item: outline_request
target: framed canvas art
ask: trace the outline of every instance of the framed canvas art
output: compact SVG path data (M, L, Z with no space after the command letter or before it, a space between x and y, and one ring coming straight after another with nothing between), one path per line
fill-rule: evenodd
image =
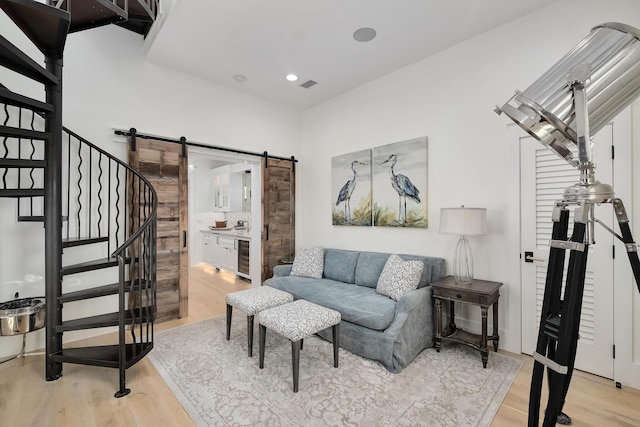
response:
M332 158L332 225L372 226L371 167L371 148L355 152L338 156Z
M378 226L428 228L427 202L428 198L427 185L428 172L427 168L428 156L427 137L420 137L409 140L385 145L373 148L372 156L373 216L373 225Z

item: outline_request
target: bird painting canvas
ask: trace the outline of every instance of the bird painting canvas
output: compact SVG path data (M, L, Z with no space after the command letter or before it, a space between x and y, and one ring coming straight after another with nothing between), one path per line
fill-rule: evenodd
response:
M361 226L372 226L371 171L371 150L367 149L356 152L338 156L332 158L332 225Z
M373 217L373 225L378 226L428 228L427 203L428 198L427 187L428 168L427 170L428 149L426 137L420 137L409 140L385 145L374 148L372 153Z

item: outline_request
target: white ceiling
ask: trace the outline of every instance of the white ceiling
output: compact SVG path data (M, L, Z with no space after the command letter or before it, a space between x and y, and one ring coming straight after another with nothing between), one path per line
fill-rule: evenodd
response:
M262 0L177 0L148 50L148 60L297 109L308 108L491 29L552 3L557 0ZM353 40L353 32L362 26L376 29L377 37L368 43ZM295 73L300 77L296 83L284 80L287 73ZM299 86L309 79L319 83L308 90ZM236 74L246 77L246 81L240 84L233 79Z

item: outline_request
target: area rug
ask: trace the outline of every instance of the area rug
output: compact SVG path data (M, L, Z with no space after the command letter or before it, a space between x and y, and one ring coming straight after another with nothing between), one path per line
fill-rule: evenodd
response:
M239 313L234 316L230 341L226 341L224 316L156 333L154 347L148 358L197 426L203 426L457 426L489 426L522 364L519 360L490 351L487 368L483 370L479 352L463 345L445 344L439 353L432 349L426 349L400 374L391 374L380 364L340 349L338 369L333 367L332 344L316 336L305 339L300 358L299 392L294 394L292 386L291 346L289 341L273 332L267 334L264 369L258 369L257 323L253 358L247 358L246 317Z

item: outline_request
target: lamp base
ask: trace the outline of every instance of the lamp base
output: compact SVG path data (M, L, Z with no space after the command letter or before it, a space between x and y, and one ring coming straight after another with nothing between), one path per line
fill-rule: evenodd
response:
M473 279L473 262L471 248L466 236L462 235L457 244L454 259L453 271L456 283L463 284L470 284Z

